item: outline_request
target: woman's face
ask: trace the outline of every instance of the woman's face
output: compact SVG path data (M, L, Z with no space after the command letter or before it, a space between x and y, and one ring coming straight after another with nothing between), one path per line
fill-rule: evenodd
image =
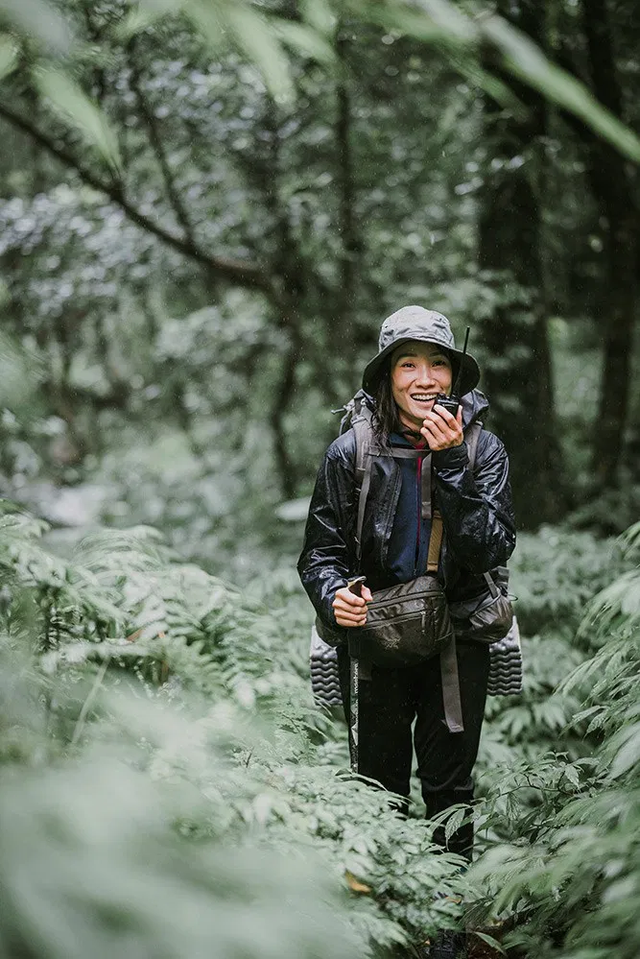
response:
M413 430L421 428L426 413L433 408L435 398L438 393L449 394L452 386L452 367L449 359L439 347L433 344L416 341L411 341L398 347L391 355L391 384L393 398L398 408L399 418L403 425Z

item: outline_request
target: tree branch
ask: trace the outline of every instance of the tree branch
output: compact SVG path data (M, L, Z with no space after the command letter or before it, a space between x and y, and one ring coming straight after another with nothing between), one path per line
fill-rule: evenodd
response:
M67 148L39 129L23 116L17 113L4 103L0 103L0 116L25 134L65 166L75 172L87 185L104 194L123 211L129 220L187 258L208 268L230 282L246 288L262 290L273 298L275 293L271 279L259 265L225 257L215 256L203 250L190 239L178 236L142 212L125 198L121 183L104 181L81 163Z
M131 69L130 84L135 95L140 115L147 130L150 145L158 163L163 178L168 199L178 223L182 228L186 240L195 246L195 232L190 216L176 187L174 175L171 169L155 117L146 99L142 89L142 76L136 56L135 36L128 45L129 61Z

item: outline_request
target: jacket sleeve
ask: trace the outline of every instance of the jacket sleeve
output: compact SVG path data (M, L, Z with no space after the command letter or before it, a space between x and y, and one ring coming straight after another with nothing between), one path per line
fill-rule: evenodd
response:
M474 469L470 469L466 443L458 447L434 452L433 458L436 480L437 499L442 516L447 543L459 566L477 574L505 565L515 546L515 524L509 480L509 465L507 453L501 441L492 433L483 430L480 436Z
M355 492L354 462L355 454L344 442L338 442L329 447L318 473L312 497L305 530L304 543L297 567L303 585L323 625L345 636L335 637L339 639L346 637L347 631L336 624L332 604L336 591L347 584L355 565L353 534L353 507Z

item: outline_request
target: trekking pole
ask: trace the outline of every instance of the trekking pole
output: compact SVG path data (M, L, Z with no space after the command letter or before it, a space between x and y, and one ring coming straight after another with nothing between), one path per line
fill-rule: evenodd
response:
M354 774L358 775L358 751L359 729L359 665L358 656L351 653L356 651L359 655L358 643L349 643L350 668L350 717L351 749L351 769ZM361 590L366 578L362 575L349 581L347 585L350 591L360 597Z

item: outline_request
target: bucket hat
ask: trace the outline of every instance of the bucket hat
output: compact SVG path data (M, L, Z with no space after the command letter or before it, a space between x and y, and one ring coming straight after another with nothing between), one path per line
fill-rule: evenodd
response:
M380 330L379 341L379 352L367 365L363 374L363 389L370 394L374 393L385 362L395 348L409 341L420 341L435 344L442 347L450 357L454 385L460 372L459 396L465 395L477 386L480 376L480 372L477 362L469 353L465 355L455 348L455 340L448 320L443 314L414 305L403 307L385 319Z

